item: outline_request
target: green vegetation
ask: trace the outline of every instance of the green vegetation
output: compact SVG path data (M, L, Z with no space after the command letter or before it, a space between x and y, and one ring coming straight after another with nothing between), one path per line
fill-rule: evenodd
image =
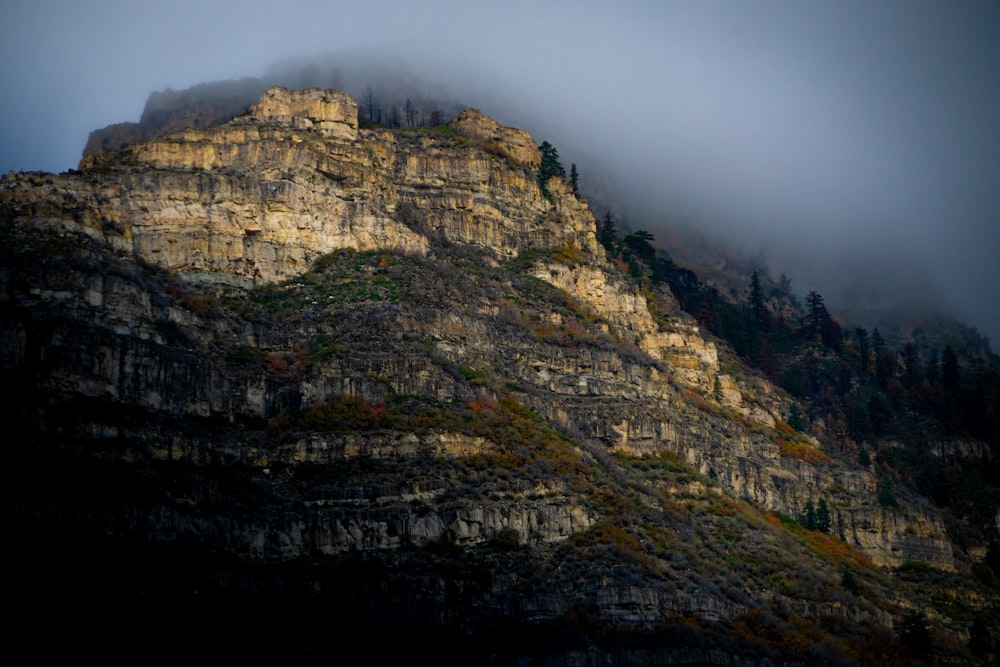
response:
M489 545L494 549L498 551L508 552L520 550L522 543L520 534L516 529L508 528L503 528L490 540Z
M560 479L568 488L592 500L597 523L574 534L557 550L564 577L627 562L637 579L677 580L675 595L688 596L702 591L742 605L752 600L747 591L767 589L779 599L812 599L819 603L834 595L852 596L874 587L875 576L864 558L837 538L806 530L790 519L782 524L748 505L704 489L719 487L671 452L641 457L618 453L610 457L599 447L585 446L558 432L521 402L531 399L533 389L510 378L504 366L437 356L430 342L413 340L410 345L427 345L436 366L469 391L469 398L449 401L387 393L383 399L342 393L297 413L290 411L274 439L294 441L304 433L459 433L487 438L494 448L448 461L437 457L400 468L375 470L361 459L347 467L302 471L299 480L348 486L373 474L385 481L409 475L445 478L452 497L474 498L522 480ZM356 307L373 314L388 304L405 309L451 297L453 276L435 262L395 256L382 260L378 253L335 253L319 261L312 272L285 285L257 292L267 307L257 313L276 323L279 317L302 317L286 301L311 309L309 321L334 322ZM592 315L543 282L526 277L509 267L487 270L470 261L462 283L463 302L473 304L502 289L504 307L497 321L513 336L531 335L546 345L600 347L605 344L593 327ZM822 629L778 617L774 609L758 607L760 612L737 622L738 634L762 652L788 649L772 630L788 637L823 637ZM540 553L530 537L508 529L490 536L484 546L495 554ZM342 297L357 282L373 288L379 271L391 271L403 298L395 302L387 292L360 301ZM332 333L316 338L304 359L349 353L362 339ZM425 550L437 558L458 558L464 551L448 533ZM553 312L563 319L560 326L543 324ZM337 304L327 311L311 304L324 299ZM639 235L630 247L640 249L651 240ZM572 262L573 247L556 250ZM729 637L733 627L719 631Z
M878 488L877 497L878 503L883 507L887 509L894 509L899 507L899 504L887 483L881 483Z
M822 295L813 290L806 296L806 307L793 319L774 311L775 303L796 304L786 277L776 284L758 269L748 276L745 299L736 302L653 248L653 235L641 230L620 236L618 221L608 211L599 222L597 237L619 269L652 294L666 285L684 309L710 332L726 342L745 364L755 368L796 398L789 411L789 427L804 432L816 424L824 435L825 453L784 432L774 439L783 455L818 463L828 461L831 454L865 467L874 464L884 475L876 500L889 510L899 506L888 479L911 479L915 489L968 525L980 543L998 535L994 518L1000 503L996 480L1000 479L1000 360L963 364L951 344L940 350L920 343L920 335L892 350L878 328L845 330L827 309ZM980 463L965 457L948 457L946 442L964 438L980 439L993 454Z
M547 184L550 179L557 176L562 178L566 178L566 173L560 161L557 149L547 141L543 141L539 148L541 156L541 161L538 173L538 182L542 192L546 198L551 199L551 195L548 191Z
M384 252L332 252L296 279L246 292L195 286L133 266L113 268L151 286L157 348L187 358L211 353L251 387L263 386L269 397L266 414L235 418L238 431L221 416L193 418L136 411L128 425L150 423L168 433L176 422L194 443L225 442L215 459L161 462L164 443L148 433L157 456L134 455L138 492L178 513L215 511L229 502L248 518L261 511L273 526L302 515L306 530L359 539L357 567L319 543L304 556L303 590L325 591L310 609L323 609L352 585L352 595L392 607L402 595L425 595L412 581L441 581L447 609L506 608L514 601L555 599L562 607L530 628L586 646L657 646L657 641L731 650L743 656L810 664L900 664L916 650L939 656L953 649L939 628L970 630L969 651L986 656L994 647L997 621L988 609L977 626L973 606L944 592L963 589L963 575L908 562L892 573L875 568L860 552L831 533L831 502L816 495L791 517L767 513L724 492L712 468L689 465L690 441L645 457L611 450L617 436L595 423L576 423L548 405L543 382L566 382L559 389L597 414L604 400L558 377L558 359L605 366L612 372L655 368L652 361L601 331L599 318L585 306L524 271L542 258L574 268L585 259L573 243L504 263L488 262L474 250L438 244L427 258ZM871 335L868 371L860 358L861 338L834 345L819 299L810 299L814 313L797 325L782 323L769 309L767 276L754 273L744 304L715 304L704 284L691 292L737 341L724 348L733 369L746 372L729 350L739 344L750 363L773 340L774 370L796 390L787 421L766 430L693 391L678 394L710 418L761 444L771 439L784 457L820 464L854 455L847 443L856 427L881 479L875 501L892 510L909 497L914 479L957 508L949 519L953 534L980 539L993 506L987 466L977 477L940 450L914 460L906 421L929 419L911 398L922 383L965 393L970 374L957 355L947 354L931 379L919 353L900 351L895 371L881 338ZM601 239L618 268L642 288L660 322L670 322L667 305L656 305L680 272L654 250L652 235L638 231L621 238L605 224ZM669 601L643 631L630 632L603 617L592 592L623 597L620 609L643 611L643 595ZM974 571L987 595L995 593L1000 548L995 545ZM841 430L824 409L846 396L854 400ZM911 616L889 602L902 581L904 597L928 605ZM818 423L840 449L815 447L802 432ZM503 513L513 506L524 513L516 525L543 525L520 533ZM899 620L895 635L871 621L888 613ZM297 565L284 572L266 571L272 580L293 581ZM81 418L59 433L84 439ZM123 436L106 445L102 456L129 445ZM495 632L510 620L491 617L481 626ZM559 519L568 527L561 535L542 534ZM365 545L380 539L394 543L392 553ZM192 337L192 331L223 332L209 342ZM338 566L358 577L347 582L331 573ZM944 414L954 429L962 429L960 413ZM52 476L78 484L73 473ZM717 620L702 618L707 603ZM528 355L551 379L524 361ZM483 508L486 519L468 519Z
M829 533L831 526L831 518L828 506L825 500L821 498L815 506L811 500L807 500L803 508L801 523L803 527L809 530L814 530L824 533Z
M314 318L336 320L345 306L379 303L396 305L413 297L412 284L405 279L422 265L423 260L381 251L356 252L351 250L342 250L321 257L314 265L312 271L280 284L264 286L255 290L249 299L231 300L224 304L229 310L249 319L296 319L305 313Z
M265 351L257 347L249 345L240 345L231 349L228 354L229 358L237 361L260 364L263 364L267 355Z

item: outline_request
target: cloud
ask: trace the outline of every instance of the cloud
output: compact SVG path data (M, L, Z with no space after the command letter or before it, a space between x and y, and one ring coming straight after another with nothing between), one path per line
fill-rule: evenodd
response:
M138 117L148 92L169 87L180 89L208 80L257 76L280 59L356 48L391 55L506 123L519 125L556 144L565 162L578 162L584 182L600 173L612 173L620 206L632 222L647 227L684 222L744 244L751 253L764 248L775 271L796 265L805 267L796 285L831 279L808 267L841 265L857 275L860 262L890 266L922 265L953 308L996 340L1000 340L1000 239L1000 122L1000 44L993 35L1000 13L995 3L722 1L718 2L425 2L212 2L207 0L158 3L13 0L0 8L0 169L60 171L75 166L90 129Z

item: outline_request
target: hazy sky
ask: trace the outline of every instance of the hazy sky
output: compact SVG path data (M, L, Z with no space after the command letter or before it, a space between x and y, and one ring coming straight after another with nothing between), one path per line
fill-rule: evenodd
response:
M628 218L652 230L668 221L684 222L744 243L750 252L764 248L774 273L786 271L798 290L821 289L834 311L841 286L833 277L848 272L863 284L878 280L870 271L883 260L892 266L924 265L951 307L999 344L1000 324L1000 2L839 0L835 1L712 0L631 2L474 2L352 2L289 0L283 2L2 0L0 12L0 169L62 171L75 166L90 130L115 122L138 119L148 92L212 80L261 75L276 59L361 48L400 57L508 124L516 123L558 146L565 162L577 161L586 183L587 161L599 161L626 197Z

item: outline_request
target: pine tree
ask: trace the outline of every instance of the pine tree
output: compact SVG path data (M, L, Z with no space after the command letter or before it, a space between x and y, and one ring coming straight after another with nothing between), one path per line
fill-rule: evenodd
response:
M868 333L866 329L862 327L855 327L854 334L858 342L858 349L860 357L861 369L864 374L868 373L870 369L870 347Z
M751 277L748 300L748 304L753 314L756 325L762 329L766 329L769 318L769 313L767 309L758 271L754 270Z
M791 279L787 277L783 272L779 278L779 283L781 291L787 295L791 296Z
M816 526L816 519L817 521L816 510L810 498L806 502L803 508L803 512L802 525L808 530L814 530Z
M617 223L610 211L607 210L600 223L597 235L597 239L604 247L609 256L613 257L617 255L617 249L615 245L616 239L616 231Z
M806 298L807 309L806 318L806 329L811 338L819 337L822 340L830 318L824 303L823 297L817 291L810 291Z
M796 403L792 403L789 410L788 425L798 431L804 431L804 425L799 407Z
M652 244L655 238L653 234L645 230L639 230L626 236L623 240L623 244L634 252L636 256L644 262L648 266L652 267L655 258L656 252L655 248Z
M543 194L547 199L551 199L551 195L548 191L547 184L550 179L555 176L566 178L565 170L560 162L557 149L547 141L543 141L539 148L541 159L538 175L538 182Z
M829 533L831 528L831 516L825 499L821 498L817 504L815 518L815 529L824 533Z
M871 340L873 353L875 357L876 375L876 380L879 385L884 388L887 382L886 363L884 356L885 348L885 343L883 338L878 329L878 328L873 329Z
M572 189L573 195L579 195L578 173L576 164L572 162L571 166L569 178L569 183Z

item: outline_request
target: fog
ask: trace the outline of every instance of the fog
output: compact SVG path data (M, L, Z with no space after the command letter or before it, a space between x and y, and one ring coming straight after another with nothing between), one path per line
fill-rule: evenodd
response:
M950 310L996 341L1000 340L1000 65L1000 4L989 2L694 0L687 2L376 2L160 2L6 0L0 7L0 169L63 171L76 166L90 129L138 118L150 91L182 88L206 81L264 75L276 60L342 52L390 59L459 100L555 144L566 166L578 164L583 188L614 207L632 227L656 231L684 224L766 256L772 274L787 273L798 291L821 290L834 313L852 297Z

